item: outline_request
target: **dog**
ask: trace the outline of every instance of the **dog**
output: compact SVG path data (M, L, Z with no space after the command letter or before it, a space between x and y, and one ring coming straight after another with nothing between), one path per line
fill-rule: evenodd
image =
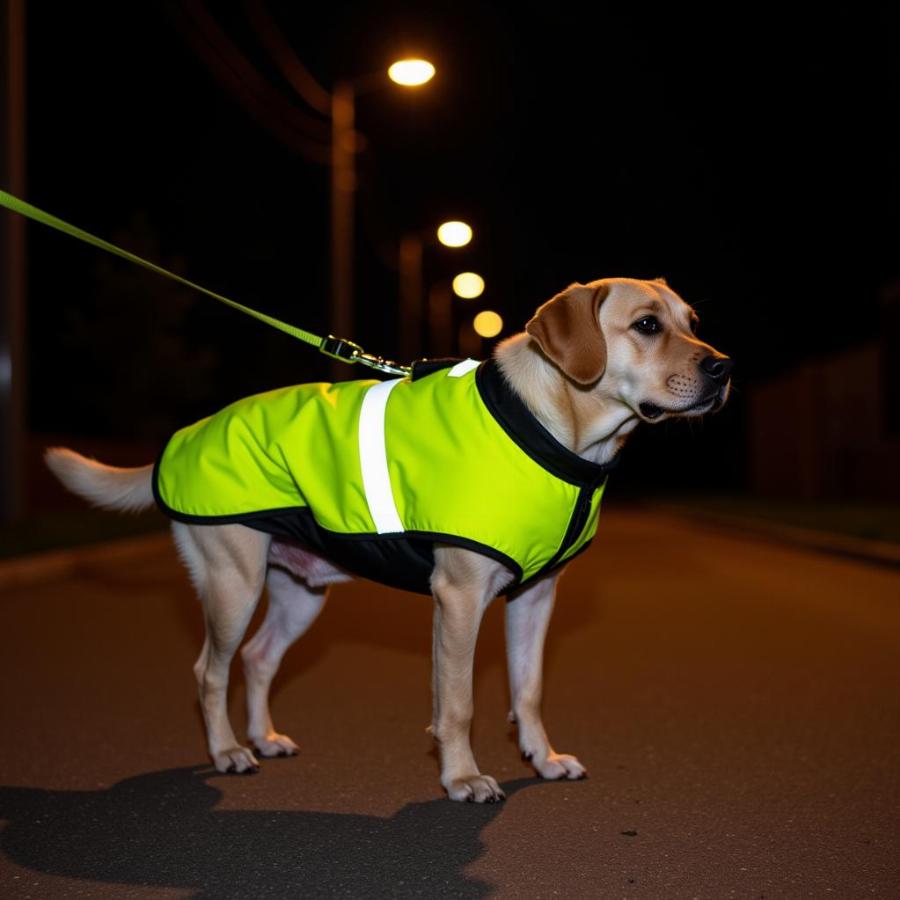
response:
M463 363L427 374L418 384L492 402L478 379L494 378L494 390L505 393L486 417L490 440L505 441L497 421L511 434L511 444L502 450L522 466L535 465L512 445L520 438L503 418L511 408L539 447L532 456L548 453L546 467L563 466L547 489L577 491L566 495L576 511L560 514L568 523L561 551L529 563L530 534L498 534L476 541L419 526L412 537L396 534L404 525L378 527L367 547L412 550L433 599L433 712L430 730L439 748L441 784L452 801L496 802L505 798L495 779L479 770L470 743L473 656L482 614L494 596L504 593L511 710L508 719L517 725L520 751L543 779L580 779L587 771L576 757L553 749L540 718L543 646L560 575L572 553L593 536L605 474L637 425L718 411L729 397L732 360L697 337L697 313L661 279L608 278L573 284L539 307L524 331L499 343L491 361ZM160 493L192 482L177 471L166 486L166 464L130 469L108 467L62 447L47 450L46 464L69 489L97 505L118 510L139 510L158 502L173 516L174 541L203 604L207 633L195 670L211 757L218 771L256 772L259 757L296 754L298 745L275 729L268 708L268 690L285 650L316 620L331 585L369 571L351 555L368 543L319 526L306 506L292 520L306 523L300 536L286 529L286 519L264 520L257 513L199 518L176 510ZM225 708L229 669L264 587L268 593L268 610L260 631L241 649L247 684L249 748L239 744ZM406 378L388 401L391 382L364 383L365 393L379 398L381 414L412 388ZM352 396L353 381L312 387L333 408L337 396ZM384 475L389 506L398 490L386 465L368 476L373 485ZM459 454L483 437L465 433L454 437ZM482 498L474 522L491 519L492 497ZM218 469L239 451L230 443L215 462ZM238 407L227 427L243 428L244 407ZM521 491L546 472L534 468L535 478L518 476ZM589 474L581 488L568 484L583 467ZM328 466L320 460L305 467L302 458L291 463L299 470ZM394 440L389 417L380 444ZM359 450L365 482L366 450ZM364 501L373 506L366 481Z

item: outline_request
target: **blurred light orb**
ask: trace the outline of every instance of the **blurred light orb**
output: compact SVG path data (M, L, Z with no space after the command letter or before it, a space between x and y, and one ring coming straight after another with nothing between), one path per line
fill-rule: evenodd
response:
M503 327L503 321L500 315L493 311L485 310L476 315L473 322L473 327L477 334L484 338L492 338L498 335L501 331Z
M388 75L391 80L400 85L411 87L420 86L431 80L435 73L435 67L425 59L403 59L395 62L388 68Z
M461 247L466 245L471 241L473 234L472 229L467 223L460 221L449 221L443 223L438 227L437 232L438 239L441 244L450 247Z
M455 294L464 299L473 299L481 295L485 288L485 283L481 276L473 272L463 272L454 277L452 283L452 288Z

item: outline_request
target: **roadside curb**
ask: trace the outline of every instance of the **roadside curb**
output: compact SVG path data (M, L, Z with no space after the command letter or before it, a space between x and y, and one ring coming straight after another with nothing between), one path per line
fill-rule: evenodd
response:
M775 542L892 567L900 568L900 544L885 541L873 540L777 523L759 519L718 513L682 506L650 505L646 508L689 519L704 525L738 531Z
M109 542L59 550L30 554L0 561L0 590L53 580L73 574L86 566L100 563L131 560L159 552L171 545L171 537L167 532L137 537L117 539Z

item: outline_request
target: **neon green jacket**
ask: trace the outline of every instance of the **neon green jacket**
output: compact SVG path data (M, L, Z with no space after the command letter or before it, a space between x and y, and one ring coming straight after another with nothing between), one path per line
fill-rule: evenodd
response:
M353 573L405 589L428 593L435 542L468 547L507 564L520 585L560 565L586 547L596 532L601 497L609 467L587 462L554 440L505 382L495 362L466 361L425 372L417 365L414 376L390 381L357 381L288 387L243 399L172 436L154 470L153 489L159 506L175 520L205 524L234 522L298 541Z

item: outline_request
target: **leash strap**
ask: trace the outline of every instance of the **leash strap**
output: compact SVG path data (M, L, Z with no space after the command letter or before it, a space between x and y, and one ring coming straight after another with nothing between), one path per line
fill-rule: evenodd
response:
M324 354L349 363L359 362L368 367L393 374L407 375L411 368L366 353L354 342L332 336L324 338L234 301L138 256L35 207L0 189L0 206L103 250L197 291L258 320L320 350Z

